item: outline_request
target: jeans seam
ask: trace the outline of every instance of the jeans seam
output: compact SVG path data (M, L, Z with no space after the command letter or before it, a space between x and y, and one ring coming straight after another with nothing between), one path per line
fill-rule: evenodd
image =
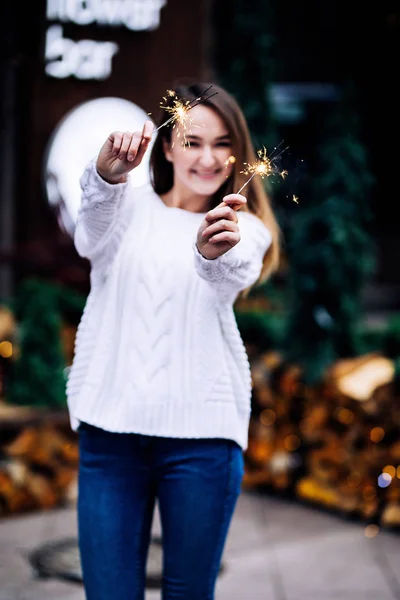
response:
M228 443L228 463L226 484L224 497L224 501L222 505L222 517L221 521L222 525L220 529L220 533L218 538L218 542L215 547L215 553L212 565L210 576L207 587L207 599L213 597L213 589L215 580L218 573L219 564L215 564L217 555L218 555L224 542L224 533L227 516L227 509L229 497L232 493L231 486L232 482L233 460L233 447Z
M144 562L144 575L143 571L139 571L139 567L137 564L135 569L138 580L143 582L143 587L139 589L139 586L135 600L142 600L145 598L146 586L147 569L147 565L148 555ZM143 552L144 529L145 521L143 518L140 524L139 535L139 543L138 545L139 549L139 553ZM145 517L147 517L147 510L145 511ZM150 507L146 504L146 509ZM149 543L151 539L151 535L149 541Z

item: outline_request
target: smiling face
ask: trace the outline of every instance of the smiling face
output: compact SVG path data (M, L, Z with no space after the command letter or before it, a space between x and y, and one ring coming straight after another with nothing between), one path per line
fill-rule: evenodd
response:
M232 172L232 164L225 165L232 152L232 146L230 136L224 121L213 109L203 105L199 105L190 110L190 115L193 121L186 133L187 142L183 146L182 131L178 138L179 125L172 130L170 143L164 142L164 151L166 159L172 163L174 175L174 192L184 196L200 196L209 199L221 187Z

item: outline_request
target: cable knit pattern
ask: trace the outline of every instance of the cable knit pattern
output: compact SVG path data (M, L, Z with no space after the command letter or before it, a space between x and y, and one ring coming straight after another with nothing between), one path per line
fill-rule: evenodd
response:
M110 262L118 249L124 233L129 222L129 218L132 207L124 210L123 200L125 191L130 183L110 184L101 179L96 170L96 161L92 160L84 172L80 180L80 184L82 191L82 197L81 206L78 214L75 232L75 245L79 254L95 263L96 268L92 273L92 278L97 279L106 276L106 267Z
M234 316L233 304L239 292L255 282L259 277L263 257L271 241L271 235L259 219L248 213L239 213L240 243L216 260L206 260L198 251L194 240L203 215L165 206L149 184L135 189L129 183L110 185L99 177L92 160L81 177L82 199L75 236L77 251L91 261L91 289L76 336L75 353L67 384L67 395L72 429L76 430L81 420L111 431L140 433L150 435L189 438L207 438L220 437L235 440L244 450L247 446L251 390L250 365Z
M135 324L131 326L132 334L132 354L134 363L137 367L135 375L132 379L132 389L136 390L141 387L145 387L147 383L151 382L152 387L168 390L169 386L168 379L168 368L173 350L170 346L171 334L171 314L174 289L168 279L168 271L159 262L149 246L148 250L146 271L142 270L135 285L136 303Z

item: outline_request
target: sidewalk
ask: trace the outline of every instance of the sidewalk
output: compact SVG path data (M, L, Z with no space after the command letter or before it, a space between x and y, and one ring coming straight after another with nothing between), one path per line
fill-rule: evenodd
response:
M218 579L216 600L400 600L400 533L382 531L373 539L365 537L365 524L346 521L341 517L288 500L242 491L231 527L223 559L225 569ZM62 509L0 521L0 600L84 600L82 585L51 579L36 579L26 558L27 553L46 542L76 536L75 509ZM160 600L160 591L150 590L145 600ZM157 513L152 529L156 536L161 532Z

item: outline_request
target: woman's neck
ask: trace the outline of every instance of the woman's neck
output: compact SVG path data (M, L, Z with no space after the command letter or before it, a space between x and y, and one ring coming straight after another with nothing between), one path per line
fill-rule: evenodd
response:
M160 196L164 203L169 207L179 208L194 213L203 213L210 209L211 198L208 196L194 194L194 193L188 190L178 189L175 184L172 189L166 193Z

